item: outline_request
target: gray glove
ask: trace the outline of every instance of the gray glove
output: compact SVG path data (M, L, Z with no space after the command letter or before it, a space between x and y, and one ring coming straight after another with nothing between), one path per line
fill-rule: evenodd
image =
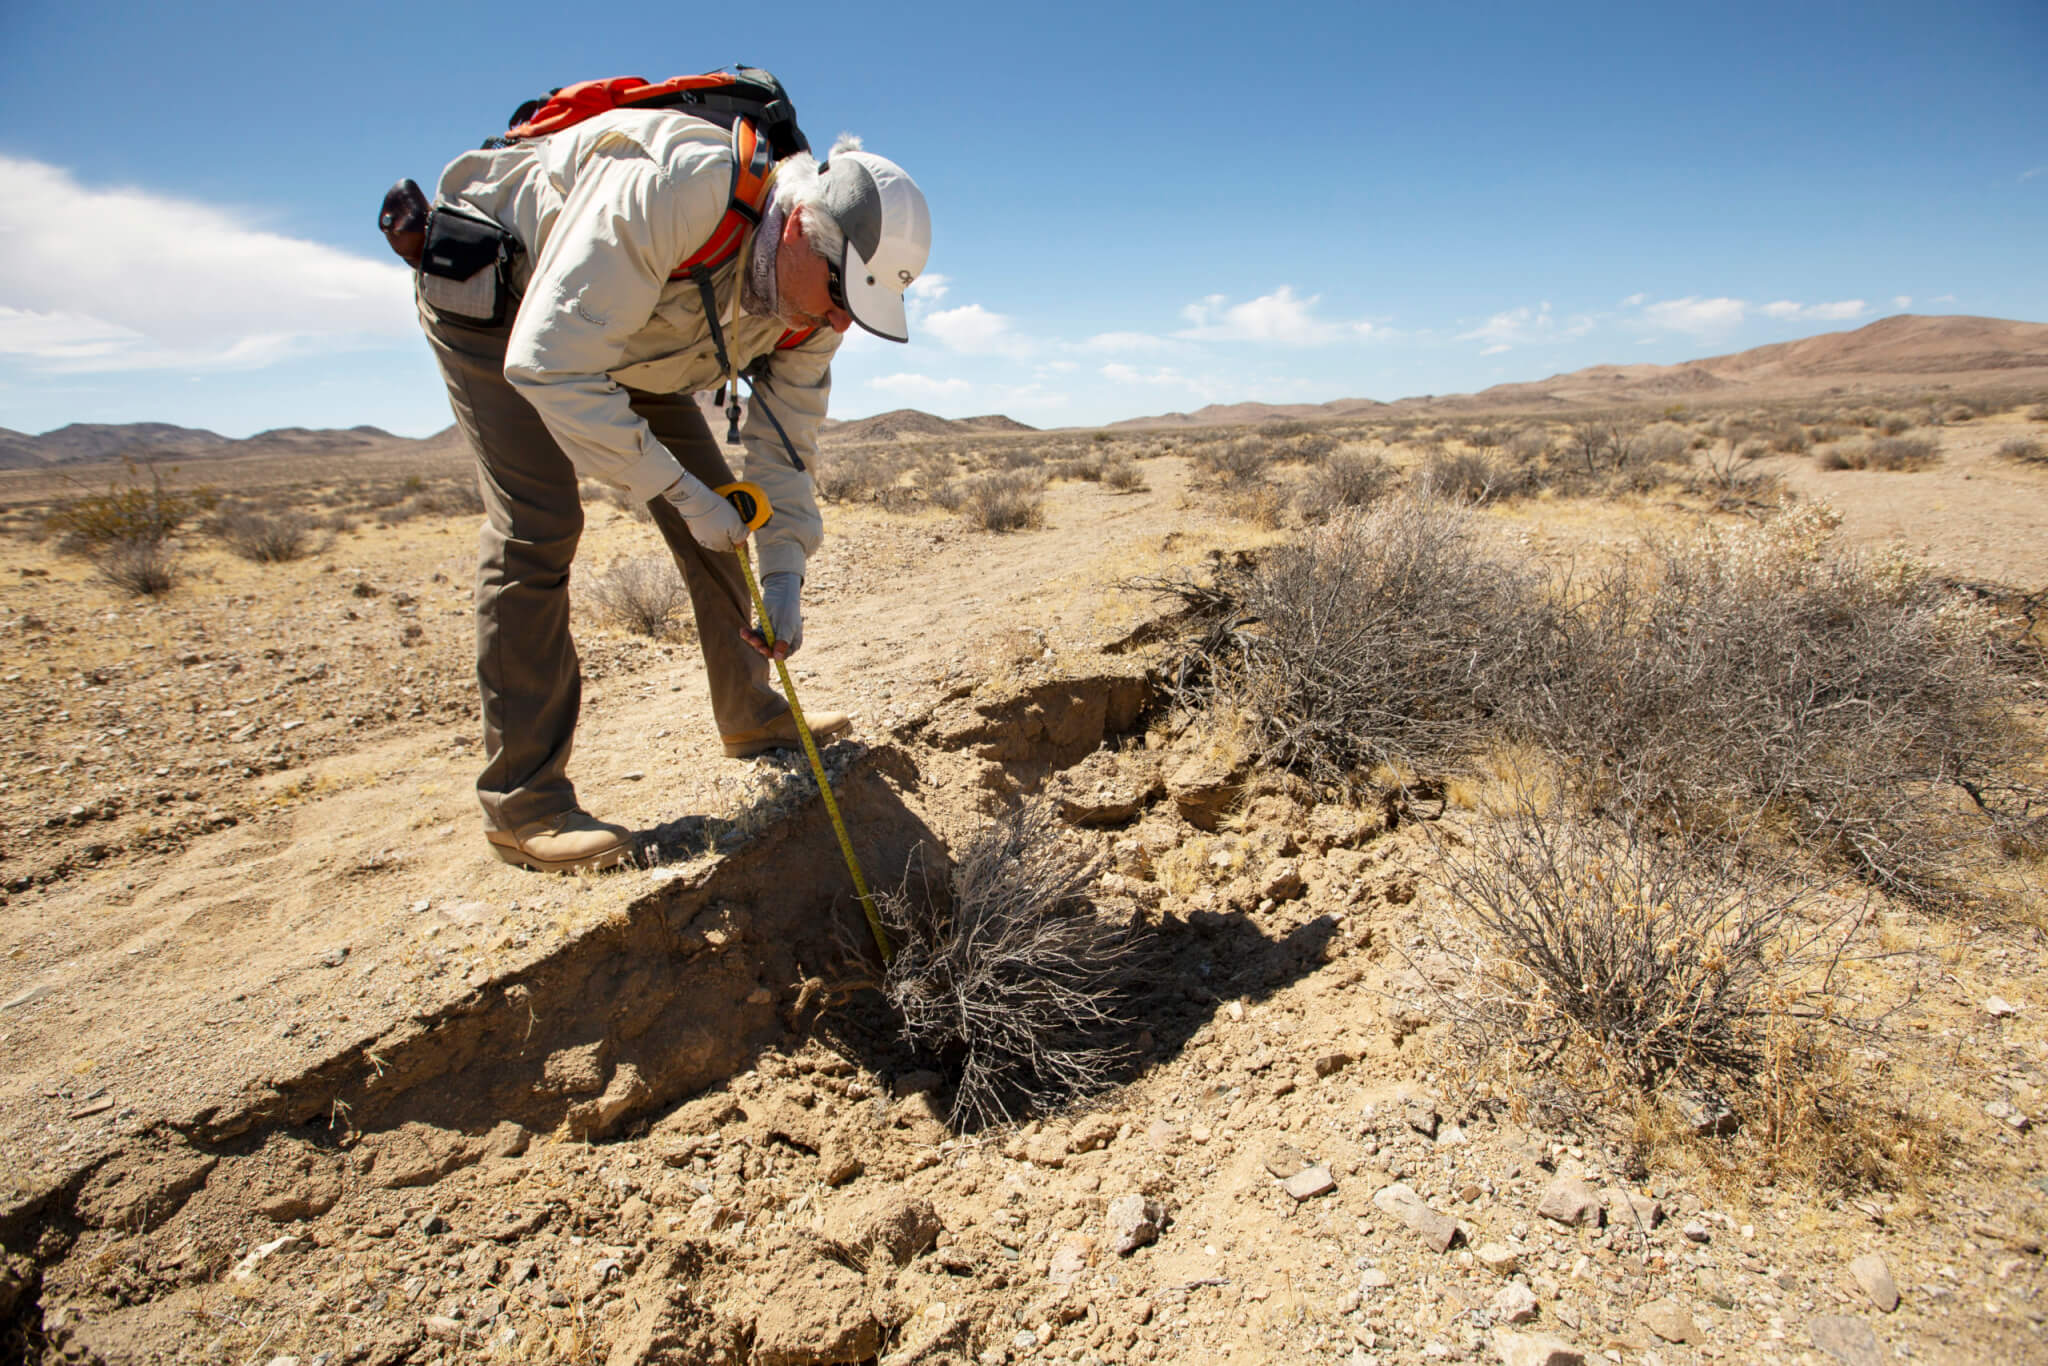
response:
M733 551L743 544L749 533L747 526L729 502L686 470L661 495L682 514L692 535L701 546L716 553Z
M788 653L793 655L802 645L802 630L800 592L803 580L801 575L792 571L775 571L763 575L761 582L762 596L777 643L788 643Z

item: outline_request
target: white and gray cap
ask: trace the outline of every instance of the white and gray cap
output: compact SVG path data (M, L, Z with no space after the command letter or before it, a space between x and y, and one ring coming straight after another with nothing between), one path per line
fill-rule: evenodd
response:
M909 340L904 294L927 264L930 242L930 222L926 199L912 178L896 163L867 151L836 148L820 170L822 190L819 203L841 227L846 247L839 265L848 311L866 331L899 343Z

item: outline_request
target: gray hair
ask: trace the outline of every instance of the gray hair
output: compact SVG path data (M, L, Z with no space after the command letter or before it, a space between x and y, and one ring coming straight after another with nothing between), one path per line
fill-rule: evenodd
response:
M835 265L843 259L844 237L839 223L823 206L824 186L816 159L809 152L799 152L777 163L772 193L772 203L787 216L800 208L808 208L802 219L803 231L813 250ZM832 146L826 158L862 148L861 138L851 134L841 134Z

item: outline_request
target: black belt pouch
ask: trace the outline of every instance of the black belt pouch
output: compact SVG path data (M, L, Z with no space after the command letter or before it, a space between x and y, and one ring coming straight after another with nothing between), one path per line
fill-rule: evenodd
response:
M507 320L514 300L511 273L513 259L523 248L515 237L490 219L444 204L436 206L429 217L420 265L420 293L437 314L477 326L499 327Z

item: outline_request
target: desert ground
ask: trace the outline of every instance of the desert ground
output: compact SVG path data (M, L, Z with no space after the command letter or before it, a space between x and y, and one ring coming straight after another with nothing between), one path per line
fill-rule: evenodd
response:
M0 632L9 736L0 769L0 1356L47 1363L693 1362L1970 1362L2048 1357L2048 969L2042 963L2048 527L2048 377L2030 371L1988 383L1764 400L1725 398L1070 433L839 431L821 463L829 541L811 570L796 678L804 704L856 716L826 761L869 879L910 911L970 895L955 865L1020 811L1050 813L1034 848L1076 879L1049 914L1104 936L1108 1042L1007 1117L963 1110L965 1041L907 1037L803 760L722 758L686 617L663 611L648 518L592 485L574 592L586 692L574 774L586 806L641 833L642 858L616 874L544 878L488 858L476 806L470 593L478 512L463 456L259 458L0 472ZM1203 610L1307 546L1366 557L1419 527L1491 587L1449 613L1473 662L1502 629L1487 602L1567 602L1657 564L1740 563L1806 586L1823 563L1872 611L1921 602L1925 629L2000 680L1957 704L2002 741L1990 782L1911 784L1915 863L1887 864L1820 796L1665 783L1631 826L1666 881L1657 912L1604 899L1636 847L1582 862L1635 792L1614 747L1548 748L1503 697L1453 719L1425 694L1398 745L1346 750L1367 732L1282 736L1279 682L1228 670L1285 642L1271 613L1204 637ZM1484 911L1528 902L1489 874L1534 831L1569 829L1564 908L1607 908L1580 946L1638 934L1645 980L1751 984L1712 1039L1645 1015L1640 984L1609 983L1633 1033L1589 1027ZM81 512L166 511L166 590L131 594ZM1671 901L1742 909L1658 940Z

